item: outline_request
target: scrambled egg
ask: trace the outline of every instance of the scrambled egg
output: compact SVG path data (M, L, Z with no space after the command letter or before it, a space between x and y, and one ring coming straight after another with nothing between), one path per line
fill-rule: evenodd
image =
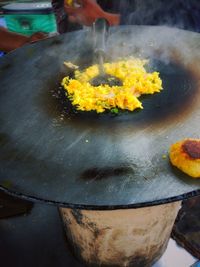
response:
M86 111L96 111L98 114L110 109L111 112L117 113L119 109L132 111L138 108L142 110L142 102L138 99L141 94L153 94L162 90L162 83L158 72L148 73L143 66L149 61L132 58L129 59L111 63L104 63L105 72L120 79L122 82L122 86L110 86L106 84L98 86L91 86L90 81L99 74L98 65L93 65L82 71L76 70L74 79L67 76L62 80L62 85L66 91L66 95L71 101L77 110Z

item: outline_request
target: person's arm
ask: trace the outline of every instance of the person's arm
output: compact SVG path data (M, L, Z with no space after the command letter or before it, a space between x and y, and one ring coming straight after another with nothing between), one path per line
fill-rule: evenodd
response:
M82 28L80 24L74 23L70 23L68 19L68 15L66 13L64 9L64 0L51 0L52 5L54 13L55 13L57 25L57 29L60 34L62 34L66 32L74 31L75 30L79 30Z
M100 18L104 18L109 22L110 26L117 25L120 23L120 15L118 14L114 14L106 12L102 9L96 1L92 0L76 0L80 5L80 7L76 7L70 6L65 3L65 10L69 17L69 21L78 23L82 24L86 26L91 26L96 19Z
M0 51L9 52L17 48L22 46L27 43L29 43L37 41L46 37L47 36L43 33L38 32L29 37L16 33L10 32L5 29L6 28L0 27Z

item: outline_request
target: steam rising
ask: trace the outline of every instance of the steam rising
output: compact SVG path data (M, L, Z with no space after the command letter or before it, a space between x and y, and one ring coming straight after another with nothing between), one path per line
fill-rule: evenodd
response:
M130 25L115 28L111 26L110 35L107 41L106 46L107 61L111 61L129 56L144 58L158 58L167 63L171 62L172 58L184 65L188 65L193 61L198 61L197 57L200 47L198 33L183 31L180 29L190 30L200 32L200 17L199 0L184 1L178 0L169 1L153 0L113 0L105 1L101 0L99 2L104 10L121 14L121 25ZM66 44L66 50L58 51L59 56L64 60L71 61L76 64L83 66L88 66L88 64L97 63L97 59L93 58L91 62L94 39L91 28L87 28L82 33L77 31L73 39L66 37L64 41Z
M115 0L111 1L100 1L101 4L104 3L103 7L107 9L110 7L110 11L113 11L121 14L121 24L132 25L163 25L181 28L184 29L196 31L200 32L200 16L199 1L197 0L184 1L178 0L169 1L153 0ZM110 6L108 3L105 2L110 2Z
M109 59L114 60L118 57L124 57L131 56L143 58L158 58L168 64L172 59L178 61L184 65L190 64L193 60L197 60L198 51L200 47L199 42L199 35L195 33L190 32L164 26L125 26L127 27L122 27L116 31L116 29L111 29L110 37L107 43L107 55L109 55Z
M182 29L200 32L200 12L198 0L183 1L179 0L168 1L154 0L111 0L107 1L101 0L99 3L105 11L121 14L121 25L130 25L127 27L121 27L121 29L111 28L109 37L106 45L107 47L107 61L114 60L128 56L136 56L142 58L148 58L157 57L166 63L168 63L174 58L181 61L181 64L186 65L190 63L193 59L191 58L195 53L197 56L199 47L199 39L196 33L179 32ZM92 34L89 34L88 39L88 44L92 47L93 38ZM146 27L144 26L157 26L155 27ZM82 41L80 36L80 38L80 44ZM192 37L192 42L189 41ZM94 57L94 63L96 63Z

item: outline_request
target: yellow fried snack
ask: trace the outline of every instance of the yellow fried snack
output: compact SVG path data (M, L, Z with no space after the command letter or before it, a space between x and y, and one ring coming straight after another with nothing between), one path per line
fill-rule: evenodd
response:
M110 86L106 84L98 86L91 85L90 81L95 77L99 75L99 70L97 64L89 67L83 71L75 70L75 79L72 79L68 76L63 79L62 85L66 91L67 96L78 110L87 111L96 111L98 114L110 109L111 112L117 113L119 109L132 111L138 108L143 109L142 104L138 98L141 94L153 94L162 90L162 82L157 72L148 73L143 66L149 61L134 58L130 58L127 60L123 60L116 62L108 63L104 63L105 72L110 75L117 77L122 81L122 86Z
M171 163L185 173L189 175L194 178L200 178L200 139L186 139L178 142L172 145L170 149L170 153L169 154Z

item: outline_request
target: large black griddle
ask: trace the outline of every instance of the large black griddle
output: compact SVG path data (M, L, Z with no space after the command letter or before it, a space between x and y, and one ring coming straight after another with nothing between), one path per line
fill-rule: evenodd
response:
M90 31L79 31L59 36L31 45L26 46L7 55L0 61L0 139L1 143L0 154L0 183L2 189L16 195L29 199L49 202L68 207L88 209L110 209L147 206L179 200L200 194L200 180L191 178L171 166L168 157L168 151L171 144L183 138L199 138L200 126L200 88L199 84L200 70L198 65L200 57L200 34L166 27L125 26L113 28L108 39L107 48L108 60L115 60L120 57L133 56L146 57L150 58L149 68L160 72L163 83L164 90L159 94L142 98L144 109L133 113L124 112L116 116L111 114L75 113L69 104L63 98L63 93L59 85L61 79L67 72L63 67L63 60L71 61L83 67L92 64L92 40Z

